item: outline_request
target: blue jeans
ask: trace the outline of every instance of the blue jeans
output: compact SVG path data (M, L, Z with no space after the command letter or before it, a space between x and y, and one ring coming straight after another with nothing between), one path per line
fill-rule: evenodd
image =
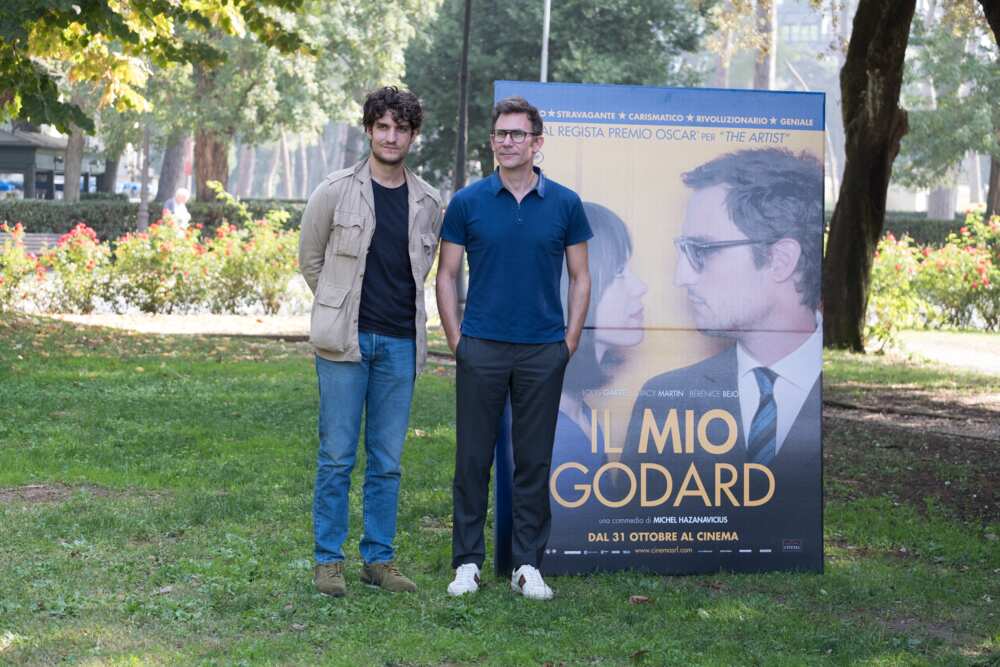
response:
M362 358L361 362L336 362L316 357L320 399L318 464L313 509L315 545L315 561L320 564L344 560L342 547L348 533L348 503L351 475L355 463L362 413L366 413L365 436L366 469L363 491L363 533L359 551L365 563L383 563L393 560L401 469L400 462L407 429L415 376L415 341L359 331L359 341Z

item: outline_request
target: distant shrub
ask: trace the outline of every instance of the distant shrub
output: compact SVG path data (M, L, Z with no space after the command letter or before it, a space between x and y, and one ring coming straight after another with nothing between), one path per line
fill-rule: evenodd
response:
M9 226L4 222L0 227L0 231L10 235L0 242L0 311L6 310L18 302L24 295L22 289L25 280L34 272L38 274L40 280L44 279L44 269L38 262L36 258L25 250L23 243L24 229L20 224Z
M915 287L913 279L919 269L920 250L909 237L905 236L898 240L890 233L881 240L875 254L871 276L865 334L866 338L878 341L883 348L898 342L898 334L900 330L918 325L924 304Z
M138 204L117 198L112 199L96 198L69 204L59 201L35 200L0 200L0 224L5 222L11 226L21 222L26 232L65 234L82 222L93 230L101 241L114 240L128 233L137 231ZM223 224L242 226L244 219L233 201L223 202L188 202L187 207L192 216L191 224L201 224L206 236ZM245 200L240 203L253 220L263 219L272 211L282 211L288 214L282 223L284 229L298 229L305 203L299 201L267 200ZM162 203L149 202L149 220L154 223L161 219Z
M151 225L147 232L126 234L117 241L114 253L114 263L110 279L106 284L105 298L117 308L132 306L146 313L169 313L188 310L205 301L209 288L209 283L200 271L201 265L200 257L206 250L199 242L199 230L195 228L181 229L171 221Z
M58 312L70 312L89 313L93 311L98 297L106 291L106 284L109 279L110 250L107 244L100 243L94 230L81 223L59 239L55 247L47 250L40 259L41 263L53 272L54 284L51 291L49 308Z
M81 222L94 230L100 240L113 239L135 230L138 205L127 201L107 200L83 201L76 203L68 203L57 201L33 200L2 200L0 204L0 222L5 222L11 225L21 222L26 232L66 234Z

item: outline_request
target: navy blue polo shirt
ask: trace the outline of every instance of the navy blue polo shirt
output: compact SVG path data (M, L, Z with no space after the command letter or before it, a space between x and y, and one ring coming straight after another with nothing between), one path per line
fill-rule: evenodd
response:
M565 336L565 324L560 295L560 281L566 247L588 240L592 235L579 195L548 178L536 166L537 184L519 203L502 183L498 171L456 193L446 211L442 233L442 239L465 247L469 265L469 283L466 308L461 327L463 335L498 341L520 343L546 343L562 341Z

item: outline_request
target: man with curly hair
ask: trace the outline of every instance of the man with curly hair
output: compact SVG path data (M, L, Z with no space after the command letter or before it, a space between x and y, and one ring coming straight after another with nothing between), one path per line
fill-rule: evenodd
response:
M402 454L416 374L422 370L427 355L424 281L432 265L442 222L440 193L403 165L422 123L422 108L415 94L386 86L367 95L363 110L363 125L370 143L370 154L354 166L330 174L311 195L302 219L299 259L301 272L314 294L310 333L319 384L319 451L313 510L315 545L315 585L319 592L336 597L346 594L343 545L348 533L348 495L363 413L365 417L365 455L361 582L394 592L415 591L417 586L396 568L394 550Z

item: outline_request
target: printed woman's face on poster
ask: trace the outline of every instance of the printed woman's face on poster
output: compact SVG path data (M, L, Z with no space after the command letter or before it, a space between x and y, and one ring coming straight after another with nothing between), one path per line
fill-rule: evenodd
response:
M615 275L602 294L598 295L593 320L595 347L612 348L622 348L636 346L643 341L644 311L643 296L647 293L648 287L631 268L631 259ZM602 350L597 349L599 362Z

